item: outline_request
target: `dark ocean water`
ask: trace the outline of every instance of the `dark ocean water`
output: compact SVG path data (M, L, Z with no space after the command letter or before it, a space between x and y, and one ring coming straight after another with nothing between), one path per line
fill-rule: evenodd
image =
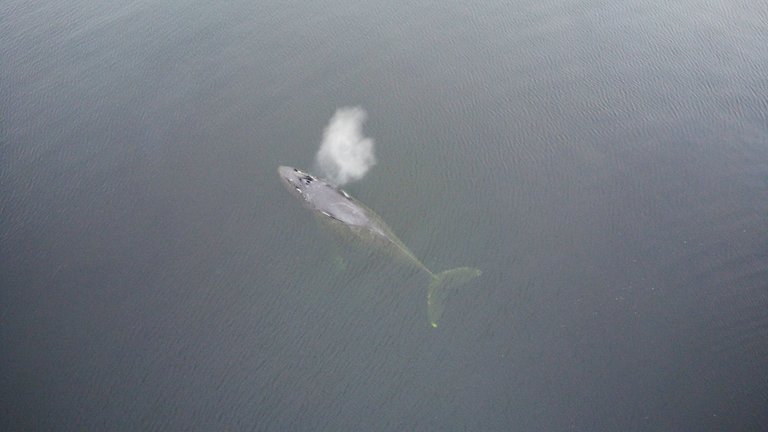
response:
M0 429L9 431L80 430L286 430L756 431L768 429L768 5L745 1L683 1L351 2L68 2L7 0L0 7ZM362 106L369 115L363 131L375 140L378 165L346 190L377 211L431 270L471 264L484 274L452 295L440 328L430 329L425 313L425 276L380 257L354 254L337 245L281 186L275 169L282 164L311 169L324 129L337 107Z

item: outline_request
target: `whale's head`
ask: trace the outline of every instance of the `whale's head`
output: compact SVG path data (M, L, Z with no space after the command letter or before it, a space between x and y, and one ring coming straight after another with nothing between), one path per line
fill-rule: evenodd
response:
M296 168L285 166L279 166L278 172L282 182L291 194L303 200L307 200L307 192L316 186L322 181L308 173L307 173Z

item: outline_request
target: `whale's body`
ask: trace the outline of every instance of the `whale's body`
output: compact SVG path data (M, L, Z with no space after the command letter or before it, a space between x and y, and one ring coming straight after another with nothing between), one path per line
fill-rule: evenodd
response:
M344 237L356 240L377 249L427 273L431 278L427 299L430 322L433 327L437 327L437 322L442 314L448 287L461 284L479 275L481 271L468 267L461 267L435 274L424 265L393 232L380 216L340 188L324 180L292 167L280 166L277 171L287 189L334 231Z

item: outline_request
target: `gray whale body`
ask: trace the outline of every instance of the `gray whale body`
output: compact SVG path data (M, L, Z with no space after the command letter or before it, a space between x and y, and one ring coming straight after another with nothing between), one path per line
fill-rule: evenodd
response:
M430 277L427 293L427 309L430 325L436 328L445 308L445 301L450 290L480 275L480 270L469 267L460 267L436 273L427 268L394 233L379 215L343 190L325 180L293 167L279 166L278 173L284 186L323 222L328 227L343 238L358 242L384 253L423 271Z

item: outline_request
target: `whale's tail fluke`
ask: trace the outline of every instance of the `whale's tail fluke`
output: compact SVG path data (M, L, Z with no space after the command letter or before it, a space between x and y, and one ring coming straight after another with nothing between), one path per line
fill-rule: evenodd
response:
M445 302L450 292L454 289L466 283L472 279L480 275L481 271L475 268L467 267L460 267L441 272L433 276L432 280L428 288L427 298L428 316L432 327L437 327L439 319L442 315L445 308Z

